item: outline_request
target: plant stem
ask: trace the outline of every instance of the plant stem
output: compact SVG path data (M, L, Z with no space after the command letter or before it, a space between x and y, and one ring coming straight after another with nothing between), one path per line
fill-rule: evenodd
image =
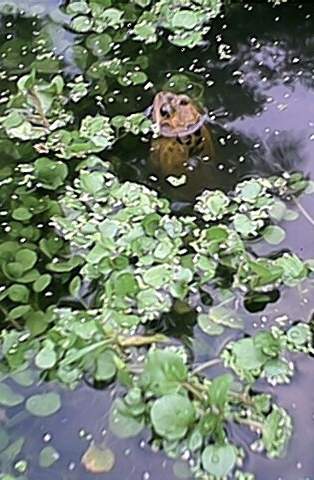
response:
M248 419L249 418L244 418L236 417L238 418L234 418L234 421L240 424L245 425L246 425L255 429L256 430L258 430L263 431L264 425L260 422Z
M213 366L218 364L222 362L222 359L218 358L215 358L201 364L193 369L192 374L197 374L201 372L205 369Z
M193 394L196 398L202 402L204 402L205 399L203 394L202 393L198 391L198 389L193 386L193 385L188 382L183 382L182 385L186 390Z
M313 227L314 225L314 220L304 207L302 205L297 198L293 195L292 194L292 198L294 202L297 206L300 211L303 215L308 221Z

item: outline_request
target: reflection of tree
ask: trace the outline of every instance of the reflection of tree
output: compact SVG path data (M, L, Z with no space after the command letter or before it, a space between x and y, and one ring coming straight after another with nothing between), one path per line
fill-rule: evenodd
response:
M311 6L306 6L302 9L295 5L287 5L283 8L273 8L272 5L251 5L250 10L239 5L227 13L226 18L216 22L211 37L216 38L210 49L211 56L202 57L202 62L214 82L213 88L208 89L208 96L214 95L224 107L230 121L242 115L252 115L261 111L268 96L267 92L270 88L282 83L293 88L298 82L311 89L313 84L312 71L314 64L312 51L314 42L312 33L314 28L314 22L309 10ZM225 44L231 47L231 54L229 58L221 59L218 55L219 48Z

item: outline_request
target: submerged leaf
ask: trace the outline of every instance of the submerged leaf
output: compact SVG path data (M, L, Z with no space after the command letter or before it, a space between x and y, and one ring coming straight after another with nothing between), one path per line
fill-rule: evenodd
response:
M103 445L99 446L92 442L82 457L81 462L84 466L86 470L92 473L98 473L107 472L111 471L115 463L115 454L110 448Z
M51 415L57 412L61 407L61 398L59 394L54 392L49 392L51 393L33 395L27 399L25 406L26 410L31 414L35 416L44 417Z

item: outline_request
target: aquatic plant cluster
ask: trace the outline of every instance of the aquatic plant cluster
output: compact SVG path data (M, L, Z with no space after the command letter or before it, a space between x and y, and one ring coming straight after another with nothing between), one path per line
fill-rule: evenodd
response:
M245 448L229 436L229 425L236 424L256 432L251 448L273 458L284 454L293 431L291 417L268 393L260 393L261 385L290 383L293 379L295 356L313 354L311 324L297 322L288 328L272 327L250 336L243 336L244 320L236 311L235 302L264 305L271 300L273 292L283 287L294 288L313 278L314 260L301 260L294 252L281 252L274 256L256 256L252 241L262 238L271 245L281 245L286 231L279 225L282 219L293 221L299 216L288 201L313 192L312 184L299 173L241 181L229 195L218 190L206 191L197 198L189 215L175 216L168 201L146 186L119 178L106 155L126 132L139 138L150 133L151 123L144 113L108 114L106 108L117 84L123 89L140 86L150 92L152 85L148 73L150 43L159 48L165 41L179 47L192 48L204 41L212 18L219 14L222 4L219 0L182 1L177 4L167 1L136 0L132 2L90 1L68 1L61 14L68 19L68 29L78 35L72 51L80 74L70 79L62 73L62 60L50 50L49 35L43 28L27 51L21 68L16 68L17 47L5 52L1 77L7 84L1 99L1 145L0 190L2 225L0 252L0 306L2 321L0 402L9 408L21 404L25 399L3 381L11 376L21 382L32 381L31 371L36 367L45 381L58 380L73 389L86 376L105 386L117 381L124 393L113 401L109 422L111 431L120 438L134 437L146 427L152 431L152 444L172 458L186 459L186 467L196 479L221 479L232 473L238 480L253 479L255 474L243 471ZM195 316L195 322L204 333L216 338L230 328L237 335L223 347L218 356L194 366L190 346L156 330L156 325L171 314L180 317ZM60 394L51 392L28 398L24 407L34 416L53 415L61 406ZM24 443L10 443L9 435L0 427L0 458L7 466L18 456ZM50 467L51 452L44 451L41 461L43 466ZM93 111L85 114L84 102L93 98ZM125 55L124 46L131 43L133 55ZM8 468L6 479L14 478ZM219 374L210 374L214 365ZM17 13L9 9L3 15Z

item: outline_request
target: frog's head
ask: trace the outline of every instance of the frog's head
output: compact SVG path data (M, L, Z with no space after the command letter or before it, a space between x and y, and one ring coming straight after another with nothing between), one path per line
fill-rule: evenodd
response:
M157 125L161 136L168 137L184 137L193 133L201 128L206 120L206 116L199 111L188 95L182 94L177 95L170 92L159 92L154 99L152 111L152 116L153 120Z

